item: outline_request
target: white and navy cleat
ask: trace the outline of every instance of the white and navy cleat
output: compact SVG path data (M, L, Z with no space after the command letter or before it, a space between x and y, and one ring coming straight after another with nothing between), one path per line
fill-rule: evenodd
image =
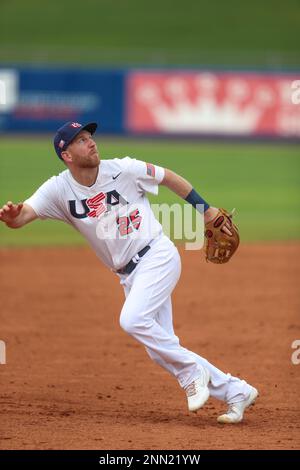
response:
M195 412L203 406L209 397L209 392L208 385L210 378L209 373L207 369L203 368L203 372L202 376L194 380L185 390L187 396L188 406L189 411Z
M229 407L226 413L218 417L217 421L222 424L233 424L241 422L243 419L244 411L249 407L254 404L256 399L258 396L258 391L253 386L247 399L241 401L236 403L229 404Z

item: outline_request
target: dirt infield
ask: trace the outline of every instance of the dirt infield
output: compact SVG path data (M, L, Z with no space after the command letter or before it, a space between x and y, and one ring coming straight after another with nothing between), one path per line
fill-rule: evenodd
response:
M123 300L123 293L116 277L103 267L88 248L0 250L1 267L1 323L0 338L6 342L7 365L0 365L0 394L1 414L0 449L300 449L300 365L292 365L292 341L300 338L299 312L300 244L244 245L229 265L217 266L205 264L202 253L182 251L183 273L174 295L174 318L175 330L184 346L197 352L224 370L244 378L259 389L260 397L254 408L246 412L244 422L234 426L222 426L216 422L216 416L227 407L212 398L196 415L187 412L185 394L170 375L151 361L141 345L123 332L119 326L119 314Z

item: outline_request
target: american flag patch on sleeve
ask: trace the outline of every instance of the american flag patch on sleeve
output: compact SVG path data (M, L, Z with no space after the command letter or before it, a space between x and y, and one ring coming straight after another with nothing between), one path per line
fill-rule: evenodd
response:
M153 164L147 163L146 162L147 171L147 175L152 176L150 177L155 177L155 166Z

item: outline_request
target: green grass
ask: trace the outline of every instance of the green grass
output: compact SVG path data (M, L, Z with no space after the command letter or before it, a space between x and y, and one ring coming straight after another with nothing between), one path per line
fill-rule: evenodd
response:
M299 50L299 29L300 5L298 0L267 0L263 2L256 0L249 2L237 0L211 0L209 2L202 0L154 0L86 0L82 3L71 0L55 0L42 2L38 0L0 0L0 61L4 62L77 64L146 65L181 65L186 64L228 66L234 65L279 67L300 65Z
M244 241L294 240L300 238L300 154L298 146L278 144L242 144L208 143L181 141L160 141L100 138L97 143L103 158L123 157L127 155L168 167L190 180L200 194L213 205L237 210L236 220L241 230L241 236ZM20 201L31 195L39 185L49 177L66 169L55 155L50 139L36 138L37 139L11 137L0 139L0 203L10 200ZM80 235L70 227L60 222L48 221L37 221L19 230L12 230L0 223L0 242L2 246L35 245L64 245L84 243ZM154 203L165 202L171 204L181 201L176 195L162 186L158 197L150 197Z

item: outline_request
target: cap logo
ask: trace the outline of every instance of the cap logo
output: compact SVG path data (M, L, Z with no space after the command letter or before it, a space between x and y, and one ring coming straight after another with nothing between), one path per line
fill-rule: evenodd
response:
M74 122L71 124L72 127L77 128L82 127L82 125L80 123Z
M58 146L61 150L65 144L65 141L64 140L60 140L59 144L58 145Z

